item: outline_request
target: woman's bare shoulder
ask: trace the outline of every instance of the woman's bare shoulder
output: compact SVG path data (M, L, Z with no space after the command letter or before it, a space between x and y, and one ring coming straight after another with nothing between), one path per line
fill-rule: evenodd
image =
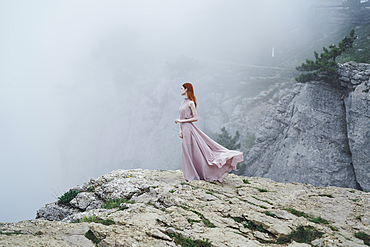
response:
M194 102L190 100L189 105L190 106L195 106L195 103Z

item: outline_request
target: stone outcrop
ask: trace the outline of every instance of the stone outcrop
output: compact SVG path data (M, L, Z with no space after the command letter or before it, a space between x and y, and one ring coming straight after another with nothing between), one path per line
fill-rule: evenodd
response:
M0 246L96 246L86 236L93 236L100 241L98 246L182 246L175 242L175 235L195 240L211 242L210 246L279 246L302 247L311 245L294 241L281 245L275 243L278 238L287 236L298 228L311 226L324 234L310 243L316 246L365 246L363 241L353 235L358 232L370 233L370 193L352 189L336 187L316 187L310 184L288 183L278 183L266 178L246 177L230 174L223 183L215 182L198 181L184 182L182 171L156 171L136 169L137 170L116 170L71 189L83 191L65 207L56 202L48 205L38 211L38 219L13 223L0 223ZM124 199L121 204L109 209L100 206L109 200L119 198ZM325 219L326 223L314 223L318 217ZM292 209L300 211L304 216L294 215ZM100 220L96 222L86 222L93 217ZM103 224L104 220L110 220L111 224ZM70 210L68 215L63 212Z
M370 87L370 64L361 64L349 63L340 66L341 79L345 81L350 80L350 82L355 84L357 86L353 86L353 90L345 100L347 122L347 126L349 145L352 157L352 162L356 176L356 181L363 190L370 191L370 111L370 95L369 91Z
M266 177L281 182L295 182L308 183L318 186L333 186L348 187L366 190L370 190L370 142L370 110L369 101L370 97L369 90L370 64L344 63L340 64L338 69L342 86L348 90L340 90L328 84L321 82L312 82L304 84L298 83L281 98L276 106L269 112L256 132L255 145L246 157L246 164L245 175Z

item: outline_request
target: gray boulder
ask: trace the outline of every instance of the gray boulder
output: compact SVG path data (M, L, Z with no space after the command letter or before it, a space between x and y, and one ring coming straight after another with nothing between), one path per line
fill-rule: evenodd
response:
M308 183L318 186L327 186L331 185L356 188L355 177L351 163L351 156L348 145L346 123L346 113L340 93L329 85L321 82L312 82L305 84L296 84L293 90L279 101L275 107L265 119L256 134L256 143L246 158L247 167L244 175L266 177L281 182L295 182Z
M36 219L39 219L55 221L60 221L65 218L72 215L80 212L81 210L64 205L58 204L58 202L52 202L54 203L49 203L47 204L43 207L38 210L37 209Z
M255 145L246 157L247 166L244 175L266 177L281 182L295 182L308 183L318 186L333 186L348 187L366 190L370 190L370 93L370 65L361 63L350 62L337 65L342 87L345 89L340 90L326 83L320 82L312 82L305 84L296 84L269 112L256 132Z
M356 91L350 94L348 98L345 101L348 126L347 124L349 144L352 155L352 161L356 176L356 179L359 185L363 190L370 191L370 97L369 90L365 88L365 92L361 91Z

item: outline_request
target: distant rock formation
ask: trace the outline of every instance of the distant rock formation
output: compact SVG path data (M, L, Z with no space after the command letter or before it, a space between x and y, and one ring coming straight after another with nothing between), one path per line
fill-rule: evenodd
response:
M304 84L297 83L278 103L266 116L261 125L257 130L255 144L246 158L246 165L245 176L257 176L269 178L279 182L293 182L308 183L318 186L333 186L348 187L370 191L370 96L369 92L370 86L370 65L349 62L344 64L340 64L338 69L342 86L348 90L339 90L323 82L312 82Z
M74 191L81 191L68 205L61 205L57 202L47 204L37 212L37 219L11 223L0 223L0 246L97 246L138 246L142 247L181 246L181 238L191 241L204 242L202 246L239 247L276 246L277 239L286 240L283 246L296 247L323 246L365 246L363 240L355 237L355 233L363 232L368 234L370 230L370 193L339 187L318 187L308 184L291 183L291 184L278 183L266 178L246 177L230 174L223 183L215 182L197 181L185 182L181 171L156 171L137 169L133 170L116 170L73 188ZM300 243L297 229L322 232L310 240L310 244ZM106 203L120 198L121 202L108 208Z

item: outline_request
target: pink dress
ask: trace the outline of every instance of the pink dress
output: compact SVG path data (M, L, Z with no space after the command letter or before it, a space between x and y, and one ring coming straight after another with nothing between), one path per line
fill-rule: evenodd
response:
M213 181L218 179L221 183L231 170L236 170L236 165L244 160L242 152L227 149L214 141L201 131L192 123L181 123L183 137L182 140L182 164L184 177L186 181L197 180ZM188 119L193 117L191 109L189 105L190 101L187 97L181 104L179 111L180 113L180 119Z

